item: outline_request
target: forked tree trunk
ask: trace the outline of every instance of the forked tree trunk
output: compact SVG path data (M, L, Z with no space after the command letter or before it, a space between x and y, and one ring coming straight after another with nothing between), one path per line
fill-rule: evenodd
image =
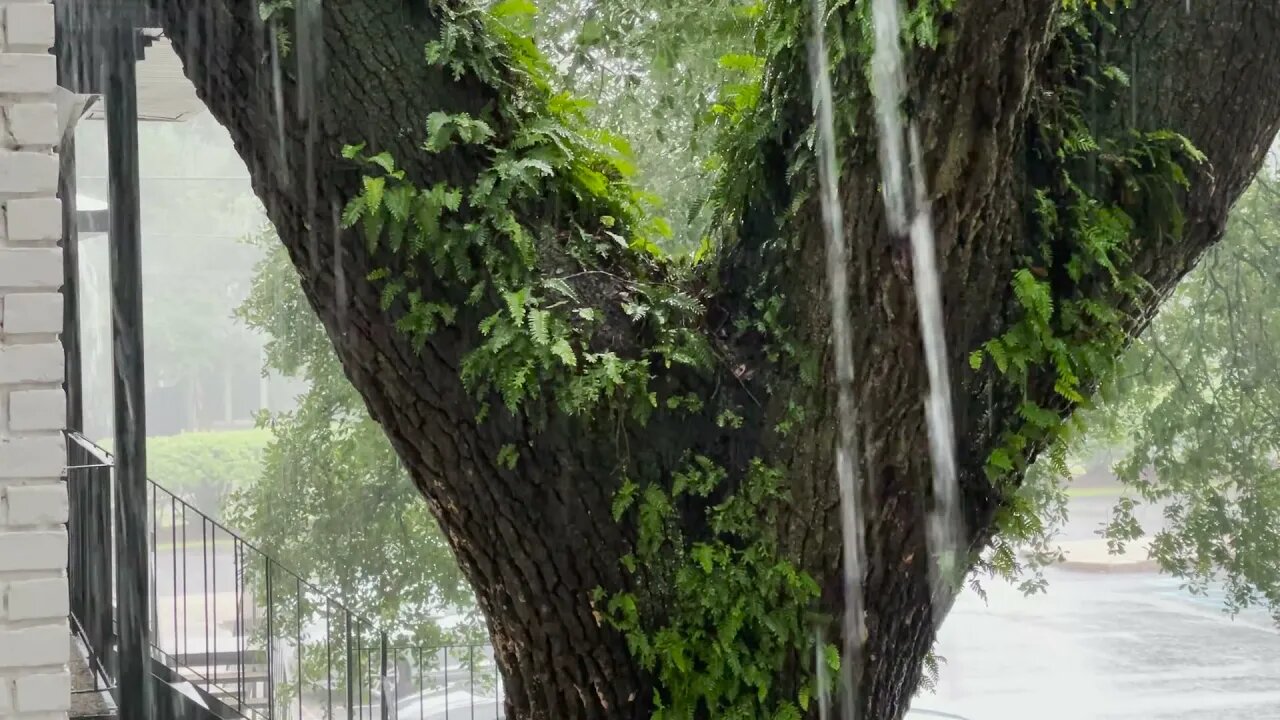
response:
M165 27L199 93L230 134L349 377L385 430L442 527L485 612L508 691L508 718L548 720L648 717L654 685L629 654L625 641L592 611L591 590L627 588L618 560L631 547L631 530L609 517L621 445L634 463L671 471L691 449L738 469L755 456L787 469L791 504L781 527L784 549L820 581L822 609L839 618L841 553L833 459L835 404L831 382L785 397L765 390L791 386L748 339L709 377L655 370L654 386L695 392L743 409L744 427L731 434L718 429L711 410L691 416L658 413L645 429L603 430L553 413L545 429L497 410L483 423L459 378L460 358L479 341L474 311L436 333L421 353L393 325L399 306L384 313L370 271L403 263L338 228L341 209L360 189L360 170L340 157L343 146L360 142L391 153L419 187L441 180L465 187L479 170L479 159L454 151L428 156L419 149L431 111L483 113L496 92L468 74L456 78L424 62L424 47L439 31L445 0L297 1L298 13L318 12L291 29L292 50L281 57L252 0L166 0ZM942 278L966 536L972 550L990 542L1000 496L984 476L983 463L1023 398L988 371L974 374L963 360L972 348L1005 330L1014 318L1007 278L1028 238L1023 192L1034 169L1025 148L1031 94L1037 94L1060 0L968 0L940 18L948 39L935 51L917 52L912 62L913 114L922 129ZM858 366L855 386L868 497L865 576L868 636L858 687L863 718L890 720L905 712L936 629L929 590L922 522L930 473L922 400L926 387L907 248L884 227L873 139L862 135L842 144L842 199L850 248L851 315ZM1135 267L1163 294L1221 234L1227 210L1256 170L1280 120L1280 11L1274 3L1237 0L1191 3L1138 1L1120 16L1121 35L1106 50L1135 76L1132 103L1104 110L1118 128L1129 119L1186 134L1210 159L1184 200L1189 226L1178 242L1146 243L1136 250ZM804 39L773 59L766 99L779 107L753 159L767 170L749 194L718 263L718 288L707 301L709 329L746 311L750 287L768 270L789 307L788 323L802 342L823 349L820 377L831 378L830 325L816 201L793 198L794 188L812 186L813 161L789 177L790 162L811 152L804 137L812 121ZM791 398L810 409L803 428L785 437L772 431ZM838 93L867 98L858 68L836 68ZM520 463L511 471L495 460L508 443L519 449ZM854 33L858 2L841 6L843 32ZM1032 386L1033 399L1067 413L1046 388ZM630 349L632 329L618 325L619 351ZM866 102L850 124L869 127ZM1139 307L1135 332L1153 308Z

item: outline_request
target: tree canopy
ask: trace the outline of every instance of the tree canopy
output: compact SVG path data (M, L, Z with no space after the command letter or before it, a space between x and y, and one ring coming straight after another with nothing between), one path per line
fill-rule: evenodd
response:
M922 398L928 391L906 239L885 221L867 70L873 43L869 3L834 4L824 15L848 264L859 456L864 636L842 658L813 640L842 635L846 564L832 451L837 412L810 85L810 4L782 1L744 6L747 48L724 63L743 75L708 89L716 114L707 164L681 178L707 192L681 198L708 240L692 258L661 249L675 231L639 183L628 143L594 119L532 38L531 3L507 0L486 9L464 2L264 3L176 0L165 5L166 26L198 91L231 134L343 369L427 502L487 618L514 717L795 717L814 712L823 668L847 674L863 717L894 718L904 712L954 588L930 582L943 563L926 543L923 519L933 504ZM1113 373L1123 350L1175 284L1222 235L1227 211L1254 174L1279 122L1280 9L1248 2L1111 6L1044 0L915 3L904 24L911 95L901 110L919 132L942 281L966 563L977 563L997 532L1031 515L1019 489L1031 459L1071 435L1070 413Z

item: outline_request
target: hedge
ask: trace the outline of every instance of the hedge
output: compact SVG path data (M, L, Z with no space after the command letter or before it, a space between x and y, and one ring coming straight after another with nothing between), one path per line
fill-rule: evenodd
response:
M198 432L149 438L147 444L147 476L167 490L213 518L221 520L226 499L233 490L261 474L262 453L271 439L270 431L263 429Z

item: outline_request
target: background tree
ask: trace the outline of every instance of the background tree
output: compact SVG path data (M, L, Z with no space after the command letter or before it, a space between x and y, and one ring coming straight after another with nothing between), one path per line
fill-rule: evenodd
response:
M486 614L515 717L797 716L813 688L812 621L836 636L844 596L831 430L836 422L821 232L813 154L807 4L779 2L760 7L751 50L760 82L719 123L712 248L697 265L662 255L655 241L670 231L631 185L625 143L592 128L523 30L528 3L504 1L485 14L462 2L268 3L268 23L244 3L178 0L165 4L166 28L200 94L229 129L345 370L428 502ZM1280 119L1278 8L1243 1L1094 11L1049 0L974 3L913 6L910 116L921 131L946 306L965 545L975 553L1020 509L1013 498L1027 461L1065 431L1059 421L1104 377L1158 302L1221 234L1227 210L1253 174ZM904 711L951 588L932 585L922 519L929 506L924 374L906 243L885 224L865 72L871 41L866 3L846 3L823 18L831 40L854 342L863 355L854 380L866 506L865 636L860 657L847 657L864 717L894 718ZM1108 63L1143 58L1136 85Z
M355 388L345 379L332 348L304 298L289 260L269 230L253 238L267 253L257 268L251 293L236 313L252 328L265 334L268 367L284 375L305 379L307 387L294 410L261 418L271 435L260 466L231 498L227 521L274 560L331 593L356 613L416 643L442 645L449 629L448 638L457 640L476 628L475 607L457 564L380 428L369 416Z
M1280 620L1280 442L1280 292L1280 196L1276 190L1277 177L1274 167L1263 171L1232 212L1226 236L1188 276L1128 354L1113 396L1092 414L1097 428L1110 428L1123 442L1117 474L1136 493L1119 504L1108 534L1120 545L1150 532L1134 519L1134 505L1144 501L1161 505L1166 526L1155 531L1151 550L1163 569L1186 580L1193 591L1202 592L1220 584L1232 612L1257 604L1268 608Z

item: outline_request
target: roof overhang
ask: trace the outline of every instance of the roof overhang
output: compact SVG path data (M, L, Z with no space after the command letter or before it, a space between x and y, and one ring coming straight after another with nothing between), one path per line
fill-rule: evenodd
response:
M59 84L75 93L102 94L100 70L105 61L104 52L108 45L105 34L110 28L125 24L139 29L156 28L160 25L158 15L147 0L55 0L57 26L55 49L58 58ZM138 114L141 121L177 122L188 120L206 110L184 73L181 62L168 39L158 30L148 30L139 34L137 77ZM89 117L101 118L105 108L101 102L91 109Z

